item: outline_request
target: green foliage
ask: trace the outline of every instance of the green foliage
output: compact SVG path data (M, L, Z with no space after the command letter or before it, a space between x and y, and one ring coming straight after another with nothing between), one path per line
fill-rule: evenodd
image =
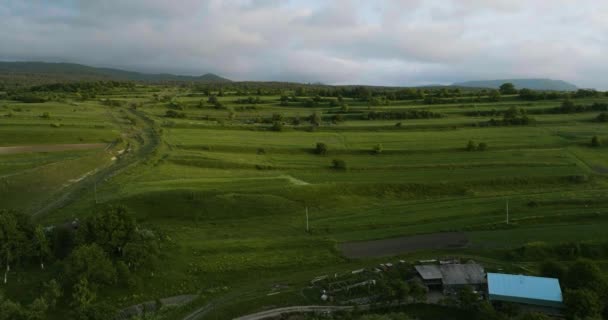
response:
M347 168L346 162L344 160L340 159L336 159L332 160L332 165L331 167L336 170L346 170Z
M317 142L314 151L315 154L322 155L326 155L328 152L328 147L325 143L321 142Z
M564 301L566 308L566 312L568 316L574 319L598 319L602 309L602 303L596 293L591 290L585 289L566 289L564 292Z
M513 83L502 83L504 84L500 85L499 90L500 93L506 95L517 94L518 92L515 87Z
M477 147L477 151L486 151L488 147L487 145L488 144L484 142L480 142Z
M372 149L372 153L375 154L381 154L383 150L383 148L382 144L376 144Z
M469 151L476 151L477 149L477 147L474 141L470 140L469 140L466 146L466 150Z
M283 126L282 122L276 121L272 124L271 130L274 131L278 132L283 131Z
M545 277L555 278L564 281L567 271L566 267L561 263L554 260L548 260L541 263L540 268L540 274Z
M167 110L165 114L165 117L172 118L186 118L187 116L184 112L180 112L173 110Z
M603 112L597 115L599 116L596 117L596 121L601 122L608 122L608 114L607 112Z
M597 147L601 146L602 143L599 137L597 136L593 136L591 140L591 146L593 147Z
M85 285L89 286L89 283L97 285L109 285L115 283L116 277L116 271L111 261L106 252L97 244L86 244L75 249L67 260L65 267L68 279L79 279L81 285Z

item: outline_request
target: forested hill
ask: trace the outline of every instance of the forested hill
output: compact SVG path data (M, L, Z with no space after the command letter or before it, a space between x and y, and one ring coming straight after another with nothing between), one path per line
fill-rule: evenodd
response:
M492 80L470 81L452 84L455 86L498 89L503 83L513 83L517 89L521 89L526 88L534 90L555 91L577 91L577 86L562 80L556 80L539 78L537 79L512 79Z
M39 80L37 82L62 81L93 80L141 81L160 82L189 81L207 83L220 83L231 82L231 80L210 73L199 76L189 76L169 74L149 74L110 68L100 68L77 64L69 63L27 62L0 62L0 80L17 80L22 79Z

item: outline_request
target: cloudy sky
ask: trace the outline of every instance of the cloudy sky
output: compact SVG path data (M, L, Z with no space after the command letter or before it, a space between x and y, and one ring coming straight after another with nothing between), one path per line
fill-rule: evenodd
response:
M333 1L289 0L102 0L0 0L0 60L29 60L71 62L149 72L166 72L195 75L213 72L234 80L277 80L339 84L415 85L469 80L526 77L545 77L570 81L581 87L608 88L608 1L564 0L448 0L427 1L407 0L337 0Z

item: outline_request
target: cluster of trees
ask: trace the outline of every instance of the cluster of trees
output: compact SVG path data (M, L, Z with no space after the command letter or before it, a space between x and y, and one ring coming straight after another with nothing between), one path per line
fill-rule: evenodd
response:
M172 118L185 118L187 117L186 113L182 112L179 112L175 110L167 110L165 114L165 117Z
M582 259L576 261L567 268L562 263L551 260L542 263L540 267L540 271L543 276L555 278L559 279L562 286L567 315L573 319L604 319L608 318L608 279L594 261Z
M31 217L14 211L0 210L0 261L4 268L4 283L10 282L10 272L16 268L35 264L44 270L48 264L51 269L61 269L65 271L58 278L49 280L45 285L42 295L26 306L0 297L0 317L9 314L8 319L46 319L48 312L53 308L61 295L66 292L63 300L70 305L75 319L105 319L113 312L110 306L97 300L99 290L118 285L136 286L141 276L157 267L160 250L160 240L154 232L141 228L123 207L109 207L96 213L82 222L75 222L64 225L45 228L32 222ZM32 311L40 316L32 316Z
M444 116L440 113L427 110L404 110L402 111L388 111L384 112L378 111L379 112L373 111L363 114L362 119L365 120L392 120L415 119L419 119L440 118Z
M249 97L247 98L238 99L234 102L236 103L239 104L257 104L262 103L262 100L258 97Z
M519 109L512 107L504 111L502 120L497 120L493 118L486 122L479 124L482 126L497 126L520 125L527 125L535 122L535 120L527 115L526 109Z
M473 140L469 140L467 144L465 149L468 151L472 152L473 151L483 151L487 150L488 146L487 143L483 142L481 142L478 144L476 144Z

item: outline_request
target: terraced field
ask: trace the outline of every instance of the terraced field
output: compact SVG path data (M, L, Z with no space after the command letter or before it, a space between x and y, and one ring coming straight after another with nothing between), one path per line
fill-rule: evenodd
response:
M278 96L262 96L262 103L251 105L234 102L245 97L231 93L219 98L222 108L211 106L202 93L162 86L160 90L174 99L169 103L154 98L148 87L141 86L132 91L98 96L95 101L22 104L12 101L0 101L0 141L0 147L39 145L105 143L108 148L0 154L0 188L3 206L36 212L63 194L72 182L95 181L63 204L46 211L38 218L49 224L89 215L97 204L124 204L140 221L170 237L170 255L156 275L135 289L123 289L122 295L137 294L115 303L121 305L220 287L229 292L252 290L254 298L225 302L213 312L221 318L257 309L260 304L276 305L287 304L302 297L255 298L274 283L305 281L316 274L373 263L374 259L352 260L339 251L340 243L456 231L468 239L466 248L448 250L448 254L465 254L483 258L497 258L488 251L539 242L608 241L608 169L608 147L590 147L591 136L608 140L608 125L594 121L599 111L564 114L534 114L534 110L544 110L561 106L562 100L530 102L507 96L500 102L459 103L430 105L414 100L393 101L390 105L373 107L354 99L344 99L350 107L346 110L325 103L309 108L293 104L281 107ZM485 126L485 122L502 116L481 116L470 112L493 110L500 113L514 106L527 110L535 122L527 125ZM428 110L442 115L439 119L363 120L369 112L403 112L409 110ZM441 255L431 245L424 250L390 251L405 257ZM575 99L576 104L606 103L607 97ZM488 145L484 151L467 151L468 140ZM166 117L171 105L179 105L180 118ZM126 105L109 107L100 102L104 99L124 101ZM97 171L117 166L121 169L94 178ZM317 112L322 123L312 126L307 117ZM325 154L315 153L317 142L328 146ZM508 199L510 225L505 224L505 204ZM306 232L305 208L309 211L310 232ZM342 160L347 168L334 168L335 159ZM281 122L280 130L272 131L273 122ZM334 114L342 114L342 121L331 121ZM120 159L128 149L132 160Z

